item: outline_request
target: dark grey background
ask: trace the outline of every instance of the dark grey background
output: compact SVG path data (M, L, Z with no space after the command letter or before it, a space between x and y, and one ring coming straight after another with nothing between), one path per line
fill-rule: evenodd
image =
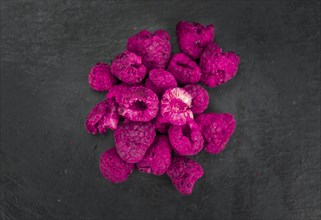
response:
M135 1L11 0L1 0L1 219L113 219L207 219L312 220L321 219L320 199L320 1L287 2L269 1L218 1L214 2L180 1ZM185 197L179 194L166 176L158 177L136 172L123 184L116 185L102 179L98 167L99 154L113 146L112 133L97 137L87 134L84 128L85 117L95 103L104 99L104 95L92 91L87 84L87 75L90 67L98 61L108 62L125 49L127 38L142 29L166 29L172 37L174 52L178 51L175 33L175 24L180 20L198 21L205 24L214 23L216 27L216 41L226 50L232 50L241 55L241 65L237 76L225 85L209 90L211 101L208 111L231 112L236 116L238 126L226 149L218 156L202 153L194 157L205 169L205 176L198 181L191 196Z

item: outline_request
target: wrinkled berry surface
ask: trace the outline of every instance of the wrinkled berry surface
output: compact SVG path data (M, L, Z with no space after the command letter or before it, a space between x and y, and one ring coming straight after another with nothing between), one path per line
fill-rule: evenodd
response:
M170 37L166 31L162 30L158 30L152 33L147 30L143 30L136 35L129 38L127 44L127 50L133 52L142 57L144 65L149 69L160 68L165 69L167 65L170 58L171 50Z
M128 90L130 87L131 86L125 83L121 83L123 84L114 85L116 86L111 87L106 95L106 98L109 99L115 99L117 103L118 102L122 99L122 98L124 94L128 93Z
M155 139L153 143L146 153L143 159L138 163L137 162L137 167L141 172L145 172L151 174L157 175L161 175L165 173L170 165L171 163L171 147L167 136L163 135L158 135Z
M198 59L203 51L210 42L213 42L214 36L214 25L212 25L204 26L199 23L193 22L180 21L177 25L176 28L178 41L180 49L180 50L193 59Z
M192 96L192 105L191 109L194 114L198 114L202 113L207 109L209 102L209 96L207 91L201 86L197 84L189 84L191 85L187 85L183 88Z
M168 133L169 139L174 151L177 155L184 156L190 156L195 155L200 152L203 147L204 143L204 142L200 129L198 125L195 121L191 121L184 125L173 125L169 127Z
M162 97L160 105L160 109L161 113L165 120L166 120L175 125L181 125L186 124L186 122L192 119L193 119L193 114L191 110L190 111L192 100L192 98L190 94L185 90L181 88L175 87L177 88L173 88L166 90Z
M156 117L152 121L155 126L156 130L160 133L167 133L168 129L169 128L171 124L168 120L163 117L161 113L158 113Z
M201 76L201 71L197 63L183 53L181 53L173 55L168 66L167 70L174 75L175 78L179 84L184 85L189 84L196 83L200 80Z
M94 135L98 134L102 134L106 132L108 128L109 129L113 130L117 128L118 123L119 119L119 115L117 109L118 107L115 101L111 99L107 99L107 100L101 102L94 106L94 107L88 115L87 117L86 124L86 130L90 133L94 134Z
M129 163L136 163L142 160L146 152L153 142L156 135L155 126L150 122L128 122L118 126L114 133L115 144L117 152L121 158L125 161Z
M217 154L221 152L225 147L234 131L236 126L236 122L233 115L228 113L223 114L221 113L205 113L197 116L196 121L200 128L205 141L204 147L206 151L213 154Z
M101 92L106 92L106 100L97 104L87 116L86 125L86 130L93 134L103 134L109 129L114 130L115 147L103 153L100 158L100 171L107 180L115 183L124 182L133 171L135 164L139 171L159 176L166 173L179 192L184 195L190 195L196 182L204 173L202 167L195 161L186 157L196 155L203 149L212 154L218 154L224 149L234 131L236 125L233 115L226 113L204 113L209 105L209 95L205 88L196 83L200 82L209 87L214 87L222 84L230 80L236 75L240 61L239 56L232 52L224 52L214 41L215 30L213 24L205 26L196 22L180 21L176 27L178 42L181 52L171 56L171 50L170 37L166 31L160 30L153 32L143 30L128 39L125 51L117 56L110 65L103 63L97 63L91 70L88 76L89 85L95 90Z
M96 91L103 92L108 90L114 85L117 83L117 78L113 75L111 74L111 70L109 65L104 63L97 63L96 65L92 67L88 76L88 80L90 87Z
M121 159L117 153L115 148L111 148L106 151L102 154L100 156L100 169L101 173L105 178L114 183L117 183L124 182L133 171L134 169L134 164L131 164L126 162Z
M129 87L125 87L117 88L121 91L123 91L123 93L117 95L117 89L116 92L115 99L119 106L118 111L120 115L125 117L132 121L144 121L142 122L150 121L155 118L158 112L159 108L159 101L157 95L151 90L147 88L142 86L137 86Z
M210 43L204 51L201 56L200 61L200 66L202 74L201 77L201 82L210 87L215 87L224 83L232 79L236 75L240 61L240 57L233 52L228 52L224 53L221 48L218 47L216 43Z
M170 88L177 87L177 83L173 75L169 72L163 69L154 69L150 71L149 74L148 78L146 80L145 86L150 89L154 91L158 96L161 96L165 91L165 90Z
M171 179L173 184L180 193L184 195L190 195L197 180L203 176L204 172L202 167L198 163L191 159L185 157L181 157L177 156L172 158L172 162L166 173L170 178Z
M143 80L147 72L147 68L143 65L142 60L142 58L134 53L127 51L125 51L117 56L113 61L111 67L111 73L117 77L117 78L123 82L130 84L134 84L139 83Z

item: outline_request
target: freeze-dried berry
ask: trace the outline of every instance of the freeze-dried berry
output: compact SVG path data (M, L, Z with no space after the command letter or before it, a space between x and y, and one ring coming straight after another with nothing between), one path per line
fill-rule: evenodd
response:
M205 142L204 147L206 151L213 154L217 154L221 152L225 147L234 131L236 126L236 122L233 115L228 113L222 114L224 113L205 113L197 116L196 120L201 130Z
M196 62L184 54L181 53L173 55L168 66L167 70L174 75L174 76L178 83L182 84L183 85L189 84L196 83L200 80L201 75L201 71Z
M101 102L94 106L94 107L88 115L87 117L86 124L86 130L90 133L94 134L94 135L98 134L102 134L106 132L108 128L109 129L113 130L117 128L119 117L117 109L118 107L115 101L111 99L107 99L107 100Z
M163 69L154 69L150 71L149 74L148 78L146 80L145 86L150 89L154 91L158 96L160 96L164 93L166 89L174 87L177 87L177 83L173 75L169 72Z
M147 68L143 65L142 60L142 58L134 53L127 51L125 51L117 56L113 61L111 67L111 73L116 76L120 80L124 82L129 84L133 84L140 83L144 78L147 72Z
M161 136L156 136L155 140L146 153L143 159L138 163L137 162L137 167L141 172L145 172L151 174L157 175L161 175L165 173L170 165L171 163L171 149L169 141L167 136L163 135L159 135Z
M202 74L201 77L201 82L210 87L215 87L224 83L232 79L236 75L240 61L240 57L233 52L229 52L223 53L221 48L218 47L216 43L210 43L204 51L201 56L200 61L200 66Z
M204 172L202 167L196 162L191 159L184 157L173 157L171 165L168 169L166 173L171 179L173 184L180 193L184 195L188 195L192 194L192 191L195 184L198 179L203 176Z
M169 128L171 124L168 120L164 118L160 112L159 112L156 117L152 121L155 126L156 130L161 133L167 133L168 129Z
M239 56L230 51L225 53L214 42L214 25L203 26L201 23L180 21L176 27L179 46L182 52L171 56L170 38L167 32L159 29L153 33L144 30L129 38L127 44L127 50L117 56L110 65L103 63L98 63L91 69L88 79L90 85L95 91L107 92L105 101L97 104L87 116L86 125L87 131L93 134L104 133L109 129L114 130L115 148L105 151L100 158L100 169L103 176L114 183L124 182L133 171L135 162L139 171L161 176L166 172L179 192L185 195L190 195L196 182L204 173L202 167L196 162L184 156L194 156L201 151L203 146L208 153L216 154L223 150L235 128L235 120L231 114L224 114L204 113L209 103L209 96L206 90L196 83L201 82L210 87L214 87L224 83L233 78L236 74L240 60ZM156 129L158 133L167 134L156 136ZM194 121L194 114L198 115Z
M173 125L169 127L168 133L169 139L174 151L177 155L184 156L190 156L195 155L200 152L203 147L204 143L204 142L200 129L198 125L195 121L190 121L186 123L188 124L182 125Z
M197 84L189 84L191 85L187 85L183 88L192 96L192 105L191 109L194 114L198 114L202 113L207 109L209 102L209 96L207 91L201 86Z
M115 148L111 148L103 153L100 157L100 170L102 175L108 180L114 183L117 183L124 182L133 171L134 169L134 164L131 164L126 162L121 159L117 153Z
M156 135L155 126L150 122L127 122L129 123L124 123L117 128L114 133L115 142L117 153L119 154L120 158L129 163L136 163L143 159L146 152L153 142Z
M193 22L192 23L184 21L180 21L177 25L176 28L179 46L181 51L193 59L198 59L203 51L210 42L213 42L214 36L214 25L203 26L203 25L199 23Z
M111 73L110 67L108 64L102 63L97 63L96 65L92 67L90 72L88 76L88 80L90 87L96 91L103 92L108 90L114 85L117 83L117 78L113 75Z
M149 121L156 117L159 109L159 101L157 95L151 90L145 87L141 86L135 86L131 87L123 86L113 91L116 95L115 96L116 101L119 105L118 111L120 115L125 117L132 121ZM121 94L117 93L121 90Z
M115 102L120 102L120 101L122 98L124 94L128 93L128 91L130 87L128 84L122 83L123 84L119 84L112 87L110 89L106 95L106 98L109 99L114 99L117 101Z
M166 120L175 125L181 125L186 124L186 122L192 119L193 119L193 114L191 110L190 111L192 100L192 98L190 94L185 90L181 88L175 87L177 88L173 88L166 90L162 97L161 101L160 108L161 113L165 120Z
M133 52L138 55L142 57L144 65L149 69L158 68L165 69L167 65L170 58L171 50L170 37L166 31L162 30L158 30L152 33L147 30L143 30L135 35L129 38L127 44L127 50Z

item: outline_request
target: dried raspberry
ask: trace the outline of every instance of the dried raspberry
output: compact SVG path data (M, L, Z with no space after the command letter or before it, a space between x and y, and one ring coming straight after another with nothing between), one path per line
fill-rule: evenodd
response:
M115 102L120 102L120 99L121 101L123 95L127 93L128 93L128 91L130 87L128 84L122 83L123 84L116 85L110 88L110 89L106 95L107 100L108 99L113 99L113 98L117 101Z
M173 88L166 90L162 97L160 106L162 115L165 119L166 120L175 125L184 125L188 120L193 119L193 114L191 110L190 111L192 100L192 98L190 94L185 90L181 88L175 87L177 88Z
M115 130L114 134L116 149L120 157L125 161L129 163L136 163L142 160L147 150L153 142L156 135L155 126L150 122L145 123L143 122L129 122L121 125Z
M168 67L167 70L173 74L178 83L182 84L183 85L189 84L196 83L200 80L201 74L200 68L198 66L194 61L184 54L183 53L179 53L172 56Z
M189 121L187 124L183 125L173 125L169 127L168 133L169 139L175 153L181 156L190 156L195 155L200 152L203 147L204 143L204 142L200 129L198 125L195 121Z
M159 112L155 118L153 120L153 124L154 124L157 131L164 134L167 133L169 126L170 128L171 123L163 117L161 113Z
M202 167L196 162L191 159L184 157L176 157L172 158L172 163L166 173L171 179L173 184L180 193L184 195L190 195L197 180L203 176L204 172Z
M159 68L165 69L167 65L170 58L171 50L170 37L166 31L162 30L158 30L152 33L147 30L143 30L136 35L129 38L127 44L127 50L135 53L143 58L143 63L148 69Z
M157 95L151 90L145 87L139 86L128 87L125 86L117 89L124 93L118 94L116 89L115 93L117 94L115 97L116 101L119 105L118 111L120 115L125 117L132 121L149 121L156 117L159 109L159 101Z
M134 169L134 164L127 163L121 159L117 153L115 148L111 148L103 153L100 157L100 170L103 176L108 180L114 183L117 183L124 182L133 171Z
M177 25L176 28L179 46L182 52L183 52L187 55L193 59L198 59L203 51L210 42L213 42L214 36L214 31L215 33L214 26L212 24L205 27L199 23L194 22L192 23L184 21L180 21Z
M229 52L223 53L221 48L218 47L216 43L210 43L204 51L201 56L200 61L200 66L202 73L201 78L201 82L210 87L215 87L224 83L232 79L236 75L240 61L240 57L233 52Z
M194 114L198 114L202 113L207 109L209 102L209 96L207 91L201 86L197 84L189 84L191 85L187 85L183 88L192 96L192 105L191 109Z
M169 72L165 70L161 69L154 69L149 72L149 76L146 80L145 86L150 89L154 91L158 96L160 96L164 93L166 89L174 87L177 87L177 83L173 75Z
M221 152L225 147L234 131L236 126L236 122L233 115L228 113L224 114L220 113L205 113L197 116L196 121L200 128L205 141L204 147L206 151L213 154L217 154Z
M106 132L108 128L113 130L117 128L119 117L118 113L117 108L118 107L115 101L111 99L107 99L107 100L101 102L94 106L94 107L88 115L87 117L86 124L86 129L89 133L96 134L102 134Z
M137 164L138 169L142 172L146 172L147 173L156 175L160 175L164 174L170 165L171 163L171 149L169 141L167 136L163 135L159 135L161 136L156 136L156 137L153 143L146 153L143 159L138 163Z
M108 64L102 63L97 63L96 65L92 67L90 72L88 76L88 81L91 88L97 91L102 92L106 91L111 88L111 87L117 83L117 78L111 74L110 66Z
M122 81L129 84L133 84L141 82L144 78L147 72L147 68L144 66L142 62L142 58L131 52L127 51L125 51L117 56L113 61L111 66L111 70L112 74Z

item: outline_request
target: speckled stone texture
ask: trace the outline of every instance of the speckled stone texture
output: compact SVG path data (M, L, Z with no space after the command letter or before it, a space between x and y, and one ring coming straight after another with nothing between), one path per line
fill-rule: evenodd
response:
M100 220L111 219L146 219L205 220L209 219L228 220L319 220L321 211L320 108L320 0L298 1L287 0L277 1L185 1L173 0L169 1L37 0L1 0L0 4L1 104L0 185L0 218L4 220L43 219L73 220L88 219ZM123 51L128 38L143 29L153 30L164 29L170 34L174 53L179 52L175 28L179 20L195 21L205 25L213 23L216 27L215 40L225 51L235 51L242 59L235 79L208 91L211 99L207 112L230 112L235 116L237 127L226 148L217 156L202 151L192 158L203 166L205 173L196 183L191 196L185 197L179 194L167 176L144 175L135 171L123 184L113 184L102 177L98 168L100 155L115 143L111 132L97 136L89 135L84 128L84 120L94 105L106 99L104 94L93 91L88 85L88 71L98 61L111 62L119 52Z

